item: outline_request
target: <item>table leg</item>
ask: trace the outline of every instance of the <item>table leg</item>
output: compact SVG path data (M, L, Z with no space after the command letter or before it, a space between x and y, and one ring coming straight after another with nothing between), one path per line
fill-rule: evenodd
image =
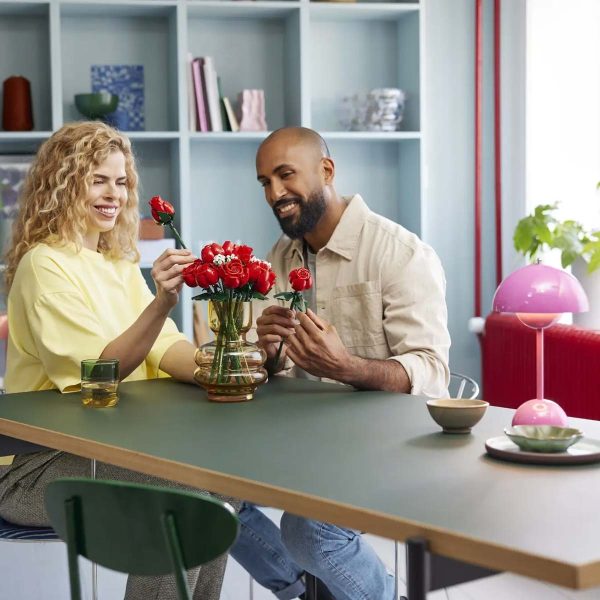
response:
M417 537L406 539L407 575L407 600L426 600L426 595L429 588L430 575L429 560L429 555L427 551L427 542L424 538Z
M92 600L98 600L97 570L97 564L94 562L92 562ZM91 459L91 477L94 481L96 478L96 459Z
M395 578L394 583L394 600L400 600L399 595L399 542L394 540L394 574Z

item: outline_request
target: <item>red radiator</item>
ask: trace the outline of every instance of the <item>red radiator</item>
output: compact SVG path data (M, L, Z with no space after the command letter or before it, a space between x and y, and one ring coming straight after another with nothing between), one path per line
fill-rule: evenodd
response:
M569 416L600 420L600 332L581 329L574 326L557 324L545 330L544 336L545 382L545 397L559 403ZM483 384L483 398L493 405L516 409L522 402L535 397L535 331L522 324L515 316L493 313L487 317L482 338Z

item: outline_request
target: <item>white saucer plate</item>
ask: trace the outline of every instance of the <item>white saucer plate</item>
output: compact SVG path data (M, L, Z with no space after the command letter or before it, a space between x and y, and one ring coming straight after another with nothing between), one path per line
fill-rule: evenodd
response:
M600 440L584 438L570 447L565 452L553 453L546 453L526 451L522 450L504 435L487 439L485 443L486 450L491 456L505 460L516 462L535 464L552 464L556 465L569 464L583 464L596 462L600 461Z

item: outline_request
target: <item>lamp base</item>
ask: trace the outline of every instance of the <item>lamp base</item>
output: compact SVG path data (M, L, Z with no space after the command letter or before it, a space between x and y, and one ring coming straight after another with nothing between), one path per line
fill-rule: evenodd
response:
M566 413L556 402L546 399L533 399L527 401L518 407L512 419L512 425L551 425L561 427L568 427L568 421Z

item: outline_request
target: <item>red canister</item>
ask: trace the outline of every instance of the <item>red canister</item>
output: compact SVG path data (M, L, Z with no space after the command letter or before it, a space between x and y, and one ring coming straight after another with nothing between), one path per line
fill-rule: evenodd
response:
M25 78L21 76L11 76L4 81L3 86L3 111L2 126L5 131L28 131L33 129L33 123L31 93L30 82Z

